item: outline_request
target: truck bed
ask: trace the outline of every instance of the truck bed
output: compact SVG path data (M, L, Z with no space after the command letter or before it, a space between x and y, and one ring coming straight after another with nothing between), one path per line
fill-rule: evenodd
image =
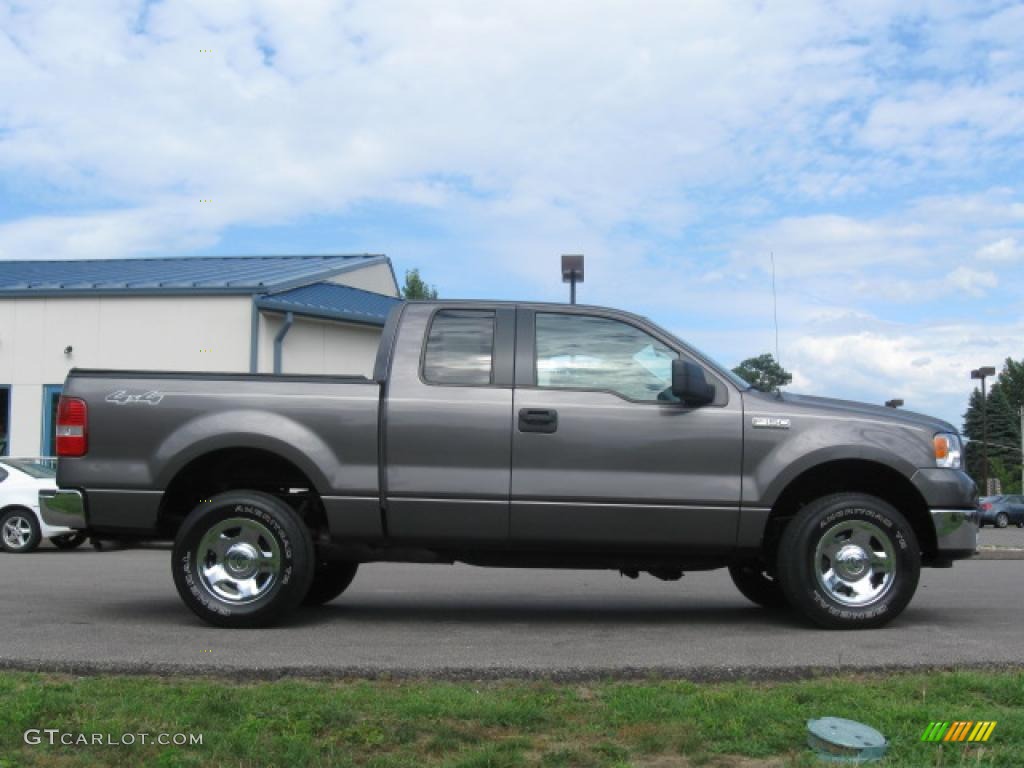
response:
M346 498L365 505L365 525L379 524L378 420L381 384L361 376L330 376L72 369L62 394L86 401L89 426L87 459L61 458L57 481L63 488L89 488L89 525L97 530L156 531L169 483L192 461L242 445L252 452L267 451L293 464L309 481L330 508ZM177 516L190 510L170 510Z

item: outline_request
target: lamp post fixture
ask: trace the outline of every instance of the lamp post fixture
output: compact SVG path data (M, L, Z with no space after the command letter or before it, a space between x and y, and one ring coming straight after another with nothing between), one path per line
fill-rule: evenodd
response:
M567 254L561 256L561 265L563 282L570 283L570 304L576 304L576 282L584 282L584 256L581 254Z
M989 491L989 470L988 447L987 412L986 378L995 375L995 368L991 366L987 366L972 370L971 375L972 380L981 380L983 429L983 490L984 495L988 495Z
M904 405L904 399L892 399L885 402L885 406L891 408L898 408Z

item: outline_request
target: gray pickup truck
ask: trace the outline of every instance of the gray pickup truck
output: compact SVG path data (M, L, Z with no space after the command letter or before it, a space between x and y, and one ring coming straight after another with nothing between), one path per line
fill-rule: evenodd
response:
M793 608L818 625L831 628L878 627L900 614L916 592L921 566L944 567L975 552L978 520L976 486L961 469L961 440L952 425L925 416L841 400L763 393L643 317L598 307L488 302L409 302L395 307L384 329L372 380L363 377L72 370L56 417L59 491L43 492L40 505L46 522L84 530L97 539L173 540L172 573L182 600L202 619L223 627L267 626L301 604L321 604L342 594L362 562L462 562L480 566L614 569L634 579L642 570L660 579L676 580L686 571L727 567L742 594L769 609Z

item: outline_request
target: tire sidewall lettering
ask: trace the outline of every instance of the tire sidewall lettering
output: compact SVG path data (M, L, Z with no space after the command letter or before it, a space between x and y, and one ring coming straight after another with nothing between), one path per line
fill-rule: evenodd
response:
M176 544L176 549L180 549L175 570L179 575L179 592L182 598L201 614L226 618L236 617L240 620L251 621L244 618L272 610L275 603L293 600L287 593L294 594L297 571L295 559L296 551L288 531L280 518L281 513L250 503L224 501L228 503L204 506L201 522L189 528L185 539ZM235 606L218 599L201 581L199 571L202 556L198 551L199 543L212 526L230 517L242 517L251 519L264 525L275 540L281 551L281 568L278 575L278 581L267 593L251 603Z

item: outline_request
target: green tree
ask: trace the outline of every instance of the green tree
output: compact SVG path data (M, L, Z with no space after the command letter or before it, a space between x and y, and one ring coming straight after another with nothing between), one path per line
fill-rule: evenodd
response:
M1021 455L1020 408L1024 400L1024 361L1019 362L1007 358L1001 371L986 394L985 403L987 408L989 477L1001 479L1003 493L1021 493ZM978 484L983 494L984 465L982 396L979 387L971 392L967 410L964 415L964 433L970 440L965 449L965 466L967 471Z
M405 272L405 282L402 291L402 297L406 299L425 299L432 300L438 298L438 294L435 286L430 285L423 281L417 268Z
M774 358L772 354L766 353L756 357L748 358L742 362L732 371L757 389L764 392L775 392L792 381L792 374L784 369Z

